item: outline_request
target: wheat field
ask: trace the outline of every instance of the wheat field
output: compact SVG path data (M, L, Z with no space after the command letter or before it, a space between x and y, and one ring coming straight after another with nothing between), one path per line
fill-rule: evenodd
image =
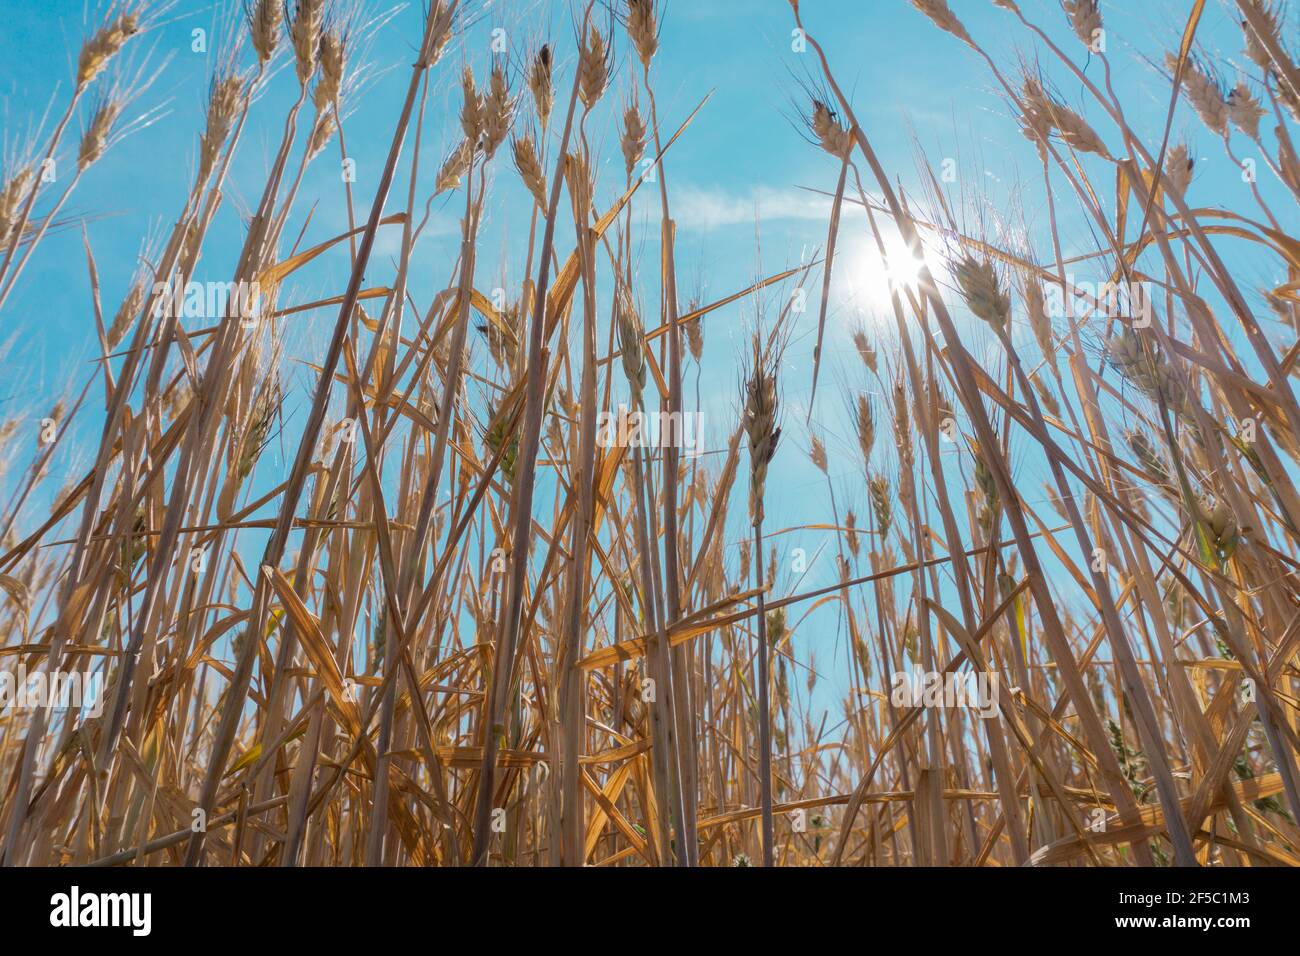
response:
M777 131L816 160L817 247L725 287L682 239L684 148L710 124L709 89L663 67L684 2L418 0L246 0L216 4L203 111L158 112L181 7L173 0L114 0L91 5L54 104L6 103L0 194L0 359L16 382L41 282L86 285L75 322L92 360L3 406L0 445L0 860L14 866L1300 866L1300 401L1300 63L1296 11L1272 0L1168 0L1165 35L1116 37L1098 0L880 0L927 35L910 68L964 55L1019 136L998 145L1019 162L1014 206L969 189L968 164L917 145L906 167L886 166L907 129L872 121L873 68L827 52L838 14L816 0L778 0L787 72L764 77ZM82 184L156 123L186 126L188 195L101 195ZM97 253L123 204L151 215L133 274L100 267ZM846 317L839 290L861 247L882 261L869 319ZM1196 150L1231 165L1234 191L1206 189ZM1204 39L1208 20L1233 26L1232 49ZM772 240L758 210L744 255ZM1015 44L1015 56L983 39L990 21ZM445 257L420 241L449 221ZM49 252L73 236L80 258Z

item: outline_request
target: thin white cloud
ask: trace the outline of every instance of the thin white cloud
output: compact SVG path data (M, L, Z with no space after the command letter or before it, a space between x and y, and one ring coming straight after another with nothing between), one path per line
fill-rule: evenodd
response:
M738 225L751 226L756 220L761 223L796 220L827 222L831 212L832 198L795 186L781 187L758 186L741 193L718 187L702 187L686 185L673 188L672 203L673 214L680 229L709 230ZM845 205L845 213L849 212L855 206Z

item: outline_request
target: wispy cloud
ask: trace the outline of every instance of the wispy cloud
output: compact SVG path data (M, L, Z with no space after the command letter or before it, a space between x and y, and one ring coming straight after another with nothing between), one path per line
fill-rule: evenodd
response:
M673 214L680 229L709 230L738 225L751 226L756 220L766 223L797 220L828 222L831 211L831 198L794 186L782 187L756 186L744 191L732 190L723 187L684 185L673 189ZM845 214L855 207L845 204Z

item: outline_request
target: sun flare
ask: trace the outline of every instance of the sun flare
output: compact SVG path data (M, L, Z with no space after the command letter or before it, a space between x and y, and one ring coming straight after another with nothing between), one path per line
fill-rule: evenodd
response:
M933 256L927 253L918 258L899 234L891 233L885 236L882 250L873 238L868 237L852 250L852 264L846 272L847 293L856 306L878 314L882 322L890 307L891 294L897 290L901 295L906 287L915 288L919 283L923 266L929 266L932 274L937 274L939 268Z

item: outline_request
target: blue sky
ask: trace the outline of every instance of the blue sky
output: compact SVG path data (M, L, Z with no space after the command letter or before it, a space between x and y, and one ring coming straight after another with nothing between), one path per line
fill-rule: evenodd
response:
M791 18L786 0L677 0L667 5L656 79L664 122L673 126L712 91L709 104L670 156L668 167L682 239L683 275L704 275L707 291L723 294L755 273L754 209L761 215L764 263L776 268L825 241L825 202L798 188L833 189L835 163L803 140L793 118L804 99L798 82L814 64L790 51ZM930 157L955 156L965 188L985 193L992 204L1014 192L1016 180L1035 171L1027 150L979 57L920 16L905 0L804 0L807 27L822 41L885 165L908 187L916 184L913 135ZM169 222L188 188L211 75L231 6L180 0L134 53L134 63L166 64L133 111L165 110L155 123L123 140L86 176L68 212L103 217L88 226L107 301L124 289L146 233L156 236ZM7 2L0 51L0 119L7 151L65 102L76 49L94 17L79 0ZM94 348L85 314L89 289L79 229L48 240L6 311L22 338L25 370L43 390L67 373L79 347ZM369 51L376 72L345 126L359 169L358 200L382 159L419 18L419 8L407 5L378 31ZM1121 94L1132 93L1151 108L1134 119L1155 139L1167 104L1167 88L1127 46L1125 36L1137 36L1149 55L1151 38L1175 45L1187 2L1104 4ZM495 1L485 5L468 43L469 61L483 72L491 27L527 24L509 39L516 52L550 38L565 65L571 42L561 3ZM280 82L261 103L235 165L231 205L250 202L268 164L291 82ZM984 0L958 0L953 9L1004 66L1029 46L1006 14ZM456 103L456 55L443 61L428 132L435 151L449 143L453 128L441 107ZM309 174L303 195L324 198L307 242L341 223L329 182L338 171L322 160ZM1227 188L1242 188L1234 171L1197 122L1181 111L1175 133L1185 128L1204 145L1201 177L1222 176ZM1200 32L1211 49L1234 54L1239 44L1235 24L1213 3ZM1053 1L1025 5L1069 50L1073 42ZM431 245L453 243L457 212L445 208ZM191 53L191 30L208 30L208 53ZM615 181L621 178L615 141L603 145ZM373 0L361 9L376 14L389 7ZM514 179L506 164L498 163L497 178ZM615 80L615 93L626 88L626 72ZM1025 211L1031 222L1042 210L1033 205ZM626 67L627 49L619 46L619 64Z
M712 92L697 120L668 155L667 174L679 227L678 265L682 295L711 301L795 263L825 242L828 203L811 190L832 190L838 170L834 161L804 139L796 114L808 104L799 82L817 71L811 55L791 52L792 17L786 0L670 0L655 69L661 120L670 131ZM1019 207L1032 236L1046 227L1037 160L1009 115L982 60L900 0L803 0L804 23L825 49L886 169L918 197L917 147L934 162L956 157L963 219L972 225ZM63 215L85 217L109 316L128 287L145 236L163 236L187 194L213 71L232 6L180 0L123 63L159 72L127 117L154 111L154 121L121 141L86 176ZM82 232L78 226L46 240L1 314L4 407L40 416L57 397L81 389L97 353ZM77 48L98 17L79 0L5 0L0 38L0 120L6 157L65 104ZM816 421L827 438L839 507L866 510L860 463L844 414L843 387L879 391L851 352L847 333L879 306L878 281L857 216L850 216L843 235ZM516 56L549 39L564 77L571 75L573 41L565 2L480 2L478 20L463 44L438 66L428 119L422 187L431 184L436 165L456 140L459 68L464 59L485 75L491 29L504 26ZM1104 4L1118 91L1154 153L1168 104L1169 86L1143 58L1175 47L1191 3L1181 0ZM344 126L357 165L357 205L367 209L404 88L420 17L419 4L398 9L370 39L368 82ZM787 422L768 509L771 528L830 520L822 479L807 463L806 415L817 298L815 290L790 344L783 388ZM226 202L199 270L203 279L225 280L241 239L237 214L256 201L294 84L282 75L256 107L233 167ZM738 403L735 358L755 318L748 301L708 317L700 386L715 447L733 426ZM1181 104L1173 133L1188 136L1200 160L1194 205L1244 206L1245 185L1213 138ZM303 240L309 246L345 229L336 145L309 172L287 237L295 237L319 198ZM412 292L421 305L448 281L458 240L456 200L434 202L435 225L418 246ZM1027 34L987 0L956 0L953 9L1005 70L1032 53ZM519 268L523 213L495 203L484 246ZM1223 4L1211 3L1199 35L1210 52L1239 59L1240 34ZM345 258L303 272L288 298L304 302L343 291ZM299 359L316 355L335 316L327 310L302 319L289 338ZM1069 51L1079 50L1054 0L1025 0L1025 11ZM623 180L617 142L602 132L592 144L605 161L597 196L606 206ZM628 46L620 29L615 37L618 71L596 127L607 131L627 89ZM92 407L83 418L84 437L54 463L54 471L83 467L99 425ZM304 407L315 379L299 366L289 368L287 410ZM1067 216L1061 223L1066 252L1097 247L1087 224ZM650 265L656 261L657 206L643 201L636 210ZM524 195L502 149L492 168L498 188ZM1064 100L1077 106L1083 98L1076 82L1053 71ZM390 274L391 240L378 244L375 275ZM816 552L823 538L792 534L783 544ZM208 52L191 52L194 29L207 30ZM389 8L373 0L360 6L364 20ZM975 352L988 342L977 327L966 325ZM1275 279L1243 256L1245 274ZM480 270L495 277L500 262L487 254ZM60 169L72 170L72 147L60 152ZM828 560L804 584L824 584ZM273 469L281 451L273 445L263 466ZM775 293L765 298L767 319L776 315ZM1032 342L1022 323L1014 334Z

